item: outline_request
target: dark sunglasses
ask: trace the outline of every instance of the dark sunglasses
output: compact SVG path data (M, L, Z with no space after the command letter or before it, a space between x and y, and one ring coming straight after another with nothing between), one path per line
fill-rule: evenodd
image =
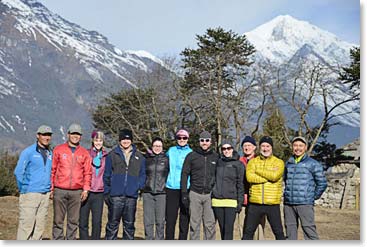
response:
M210 139L206 139L200 138L199 141L202 142L210 142Z
M233 147L222 147L221 150L223 151L228 150L228 151L233 149Z
M188 137L176 137L177 140L188 140Z

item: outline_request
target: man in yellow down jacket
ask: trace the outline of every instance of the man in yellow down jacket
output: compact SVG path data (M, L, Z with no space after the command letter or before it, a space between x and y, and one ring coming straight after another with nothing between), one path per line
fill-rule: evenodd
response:
M246 176L247 180L250 184L250 193L248 211L245 220L245 229L243 237L243 240L252 240L255 231L262 217L266 215L276 240L285 240L285 238L281 221L280 207L282 192L282 179L284 171L284 162L280 159L274 156L272 152L273 144L272 138L268 136L264 136L260 140L259 144L260 148L260 155L249 161L246 170Z

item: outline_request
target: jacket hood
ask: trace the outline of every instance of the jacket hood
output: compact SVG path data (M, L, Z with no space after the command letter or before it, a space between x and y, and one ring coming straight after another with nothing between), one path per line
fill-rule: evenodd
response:
M145 155L146 158L152 158L162 156L166 156L165 152L163 150L162 152L158 154L156 154L152 153L154 152L150 153L147 152Z

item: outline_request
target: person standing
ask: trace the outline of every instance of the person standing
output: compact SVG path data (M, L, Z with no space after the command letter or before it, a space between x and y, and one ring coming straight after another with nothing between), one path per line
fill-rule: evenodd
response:
M92 160L92 172L91 187L87 198L81 205L80 211L79 226L79 235L81 240L89 240L89 215L92 214L92 229L91 240L100 240L101 236L101 227L103 211L104 198L104 194L103 175L105 168L105 160L107 153L103 146L104 140L104 136L103 132L99 131L93 131L91 135L92 143L92 147L88 150Z
M132 144L133 138L132 130L124 129L119 132L119 144L107 155L105 171L103 176L104 188L104 193L110 205L109 210L110 216L107 223L105 239L110 240L116 240L117 238L120 222L122 219L123 225L123 240L134 240L135 228L135 218L138 193L144 186L146 178L145 157L137 149L136 145Z
M190 212L190 240L200 240L200 234L201 222L203 222L204 230L204 240L215 240L216 229L215 228L215 219L211 203L211 193L214 185L215 177L215 171L218 160L218 154L211 149L211 136L209 132L203 131L200 135L199 142L200 140L200 147L186 156L184 163L181 176L181 184L182 202L186 208L189 208ZM188 193L187 185L188 177L190 177L190 190Z
M245 219L245 230L242 240L253 240L254 233L259 224L262 217L266 215L270 224L272 231L275 236L276 240L284 240L285 238L281 220L280 207L282 192L282 178L284 170L284 162L273 155L272 151L273 147L273 142L270 136L265 136L260 139L260 155L257 157L250 160L246 168L246 176L247 180L250 184L250 193L248 209Z
M163 140L157 136L152 142L152 153L148 153L146 156L146 178L145 185L142 196L143 200L145 239L148 240L164 240L164 225L165 221L166 199L165 187L169 169L169 165L168 158L163 151ZM154 227L155 229L155 235L154 232Z
M301 136L297 136L292 141L292 148L293 154L287 162L286 164L284 178L285 183L284 196L284 217L287 239L290 240L297 240L298 220L300 220L305 240L319 240L314 219L314 201L320 198L327 187L327 181L323 171L323 166L317 161L313 159L306 154L307 148L307 142L305 138Z
M173 240L175 236L175 231L176 223L179 210L179 233L178 240L187 240L188 233L189 227L189 212L182 203L181 184L181 174L184 161L187 155L193 151L188 144L189 135L188 131L184 129L181 129L176 132L175 136L177 143L177 145L170 147L166 154L169 159L169 171L166 186L166 233L165 240ZM186 187L189 188L189 180Z
M20 194L19 199L19 219L17 235L17 240L41 240L45 227L47 218L49 202L51 183L50 179L52 162L52 151L50 148L50 144L52 137L52 128L46 125L41 125L37 131L37 141L33 144L22 151L14 171L16 179L18 190Z
M248 208L249 188L250 186L246 178L246 167L249 161L254 158L256 157L256 142L254 138L250 136L244 136L246 137L242 140L241 145L243 152L244 156L240 158L240 160L244 165L245 169L244 180L244 206L246 207L243 214L242 213L239 215L247 214ZM256 230L254 234L254 240L265 240L264 233L265 235L265 227L266 219L265 215L261 218L260 223ZM244 235L245 225L244 218L246 217L240 217L242 218L241 222L243 222L243 234L241 235Z
M212 194L212 205L215 217L218 221L222 240L233 240L233 232L236 213L240 213L242 208L244 187L243 182L244 168L243 164L239 160L239 154L234 150L232 145L228 141L224 141L221 146L222 154L218 162L216 169L215 183Z
M83 133L80 125L74 123L69 126L67 135L68 141L55 147L53 155L51 178L51 198L53 198L53 207L54 211L52 237L55 240L61 240L66 238L68 240L75 240L77 234L79 219L81 202L83 202L87 199L91 184L92 169L91 164L91 158L88 151L79 144ZM64 219L67 214L67 221L66 236L64 236Z

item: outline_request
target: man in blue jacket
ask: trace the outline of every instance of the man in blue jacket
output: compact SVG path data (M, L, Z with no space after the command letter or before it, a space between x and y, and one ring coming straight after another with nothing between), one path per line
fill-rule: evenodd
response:
M307 148L307 140L303 137L299 136L292 139L292 146L293 154L291 158L287 161L284 174L285 187L284 192L284 213L286 232L288 240L297 240L298 220L300 220L304 235L304 240L318 240L319 238L316 229L314 218L314 201L320 198L327 186L327 181L323 171L323 166L317 161L313 159L306 154Z
M128 240L133 240L135 231L135 219L136 207L138 195L138 191L144 188L146 176L145 159L143 155L139 152L134 144L132 144L133 139L132 130L124 129L119 132L119 144L106 157L105 171L103 176L104 188L104 193L106 198L106 202L108 206L108 222L106 226L106 232L105 239L110 240L116 240L121 219L123 223L123 239Z
M50 148L51 137L53 133L51 127L42 124L37 131L37 142L28 147L21 153L14 172L18 188L20 194L19 199L19 221L17 235L17 240L41 240L46 225L51 185L51 180L52 152Z

